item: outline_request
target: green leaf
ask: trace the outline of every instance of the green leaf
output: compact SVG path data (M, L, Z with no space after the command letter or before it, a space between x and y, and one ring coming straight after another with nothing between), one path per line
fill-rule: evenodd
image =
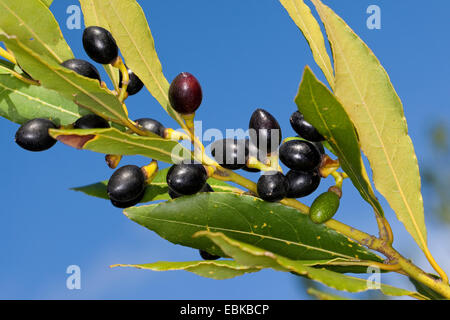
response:
M432 300L444 300L447 299L440 294L436 292L432 289L424 285L423 283L419 282L413 278L409 277L409 279L419 293L428 298ZM429 274L430 276L434 278L439 282L440 278L432 274Z
M51 119L56 125L66 125L71 124L87 112L71 101L62 96L55 91L47 89L41 86L36 86L27 84L10 75L0 74L0 116L16 123L21 124L31 119L38 118L46 118Z
M6 74L11 74L13 71L14 73L15 66L14 64L8 61L2 60L0 60L0 73L1 75Z
M165 168L167 169L159 170L151 184L147 187L146 192L143 198L139 203L147 203L152 201L163 200L169 200L171 199L168 193L168 187L166 182L166 178L169 168ZM107 187L108 181L103 181L101 182L82 187L74 188L71 190L82 192L90 196L96 197L109 200L107 193ZM208 184L212 187L215 192L229 192L242 193L241 190L233 187L224 182L211 178L208 179Z
M325 41L320 26L315 18L312 14L310 8L305 4L303 0L280 0L281 3L287 11L292 19L301 31L308 42L316 62L323 72L332 89L334 86L334 82L333 67L325 45Z
M38 79L44 87L60 92L69 99L74 99L77 104L106 119L119 123L128 121L128 118L118 98L108 90L100 87L99 82L96 80L84 77L66 68L60 66L54 62L38 55L28 47L14 37L10 37L5 35L0 35L0 40L2 40L13 50L21 65L34 79Z
M95 1L91 0L79 0L83 12L85 27L94 26L99 26L104 28L108 30L112 30L109 24L104 17L104 16ZM119 70L111 65L103 65L103 66L111 80L117 92L119 89Z
M303 76L295 102L307 121L311 123L327 140L338 157L343 170L347 173L354 185L358 190L363 198L369 203L380 216L384 215L383 210L375 195L369 180L362 158L357 136L352 123L341 104L325 85L319 81L308 67L306 67Z
M362 149L366 155L372 167L375 186L386 199L408 231L423 250L427 249L427 235L424 217L424 211L419 170L417 159L411 139L408 135L408 131L401 101L391 83L387 73L371 50L367 46L350 28L346 23L329 8L317 0L313 0L324 24L334 53L336 83L335 88L335 94L339 98L355 126L359 136Z
M178 142L165 139L158 136L139 136L123 132L113 128L107 129L86 129L82 130L76 129L63 130L51 129L50 132L51 136L63 143L78 149L83 149L105 154L124 155L141 155L156 160L171 163L186 160L190 154L188 150L181 146ZM175 152L176 149L180 152Z
M56 20L46 4L39 0L0 0L0 28L9 35L15 36L27 46L39 55L47 57L54 60L59 64L66 60L73 58L73 54L63 37ZM20 64L21 64L20 58L16 57Z
M362 279L345 275L328 270L312 267L301 261L292 260L246 243L229 238L222 233L215 233L207 231L196 233L195 237L206 237L213 241L226 255L231 257L241 264L251 267L267 267L282 271L288 271L308 278L319 282L337 290L355 293L375 289L368 285L367 279ZM379 284L379 288L384 294L394 296L411 296L418 297L417 293L383 284Z
M310 221L309 217L300 213L294 209L280 204L266 202L254 197L229 193L206 193L153 205L126 209L125 213L128 218L149 229L154 231L162 237L173 243L204 250L217 255L224 255L221 251L208 240L191 237L198 231L210 231L221 232L233 238L251 244L256 244L260 247L296 260L322 260L339 258L383 261L379 257L347 238L323 225L317 225Z
M147 264L129 265L125 265L121 264L112 266L113 267L131 267L155 271L164 271L183 270L191 272L203 277L219 280L229 279L249 273L257 272L261 270L260 268L254 268L240 265L235 262L230 260L219 260L215 261L202 261L180 262L159 262Z
M180 124L185 123L181 117L171 106L168 97L169 84L162 71L161 63L156 52L154 41L143 10L135 0L93 0L98 8L101 8L101 11L111 27L111 31L120 48L127 65L142 81L150 92L166 111Z
M350 300L348 298L333 294L321 291L315 288L308 288L307 291L308 294L314 297L319 300Z

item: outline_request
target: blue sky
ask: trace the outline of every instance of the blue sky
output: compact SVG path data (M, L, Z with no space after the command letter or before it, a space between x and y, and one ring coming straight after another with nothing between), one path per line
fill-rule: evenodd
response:
M159 273L132 269L109 269L109 265L117 263L146 263L161 260L181 261L199 259L196 250L173 245L129 220L107 202L70 191L69 188L103 180L113 174L104 163L102 155L84 151L77 151L60 144L45 153L29 153L19 148L13 141L17 125L0 118L0 141L3 155L0 159L2 169L0 225L0 298L7 299L291 299L308 298L298 280L292 275L267 271L226 281L209 280L184 272ZM203 0L188 1L167 0L163 1L139 1L146 12L165 74L170 82L181 71L192 72L201 82L204 94L203 105L196 114L206 128L246 128L251 114L258 106L267 109L279 120L286 136L293 135L288 116L296 109L293 100L305 65L311 65L318 76L322 76L316 67L306 42L279 2L274 0L235 0L223 2ZM450 5L447 1L428 1L424 10L422 1L330 0L324 2L332 7L370 46L386 68L396 89L403 101L411 135L420 163L426 162L431 157L427 133L431 125L438 120L449 122L448 111L450 107L448 20ZM346 182L342 206L337 218L376 234L375 222L370 210L350 184ZM149 93L144 91L126 102L133 117L155 117L169 127L175 125ZM446 270L450 272L449 248L441 246L450 240L447 227L441 226L427 215L430 247ZM57 0L51 7L78 59L86 59L81 42L82 30L67 30L66 25L66 8L77 1ZM387 214L397 235L396 246L422 266L426 265L416 246L388 209ZM382 13L382 30L369 30L366 26L366 8L373 3L379 5ZM66 267L74 264L80 266L82 274L82 290L66 289ZM407 283L383 275L383 281L408 287ZM145 164L142 158L127 158L124 163ZM331 185L331 180L322 181L321 191ZM308 198L304 201L309 204L314 199Z

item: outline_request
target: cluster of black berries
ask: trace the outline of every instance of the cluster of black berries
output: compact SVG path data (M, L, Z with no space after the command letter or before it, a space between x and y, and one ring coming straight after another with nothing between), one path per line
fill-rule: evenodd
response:
M267 171L258 179L257 188L259 197L266 201L275 202L285 198L300 198L312 194L318 187L321 180L319 169L325 152L322 143L324 139L313 126L304 119L302 114L297 111L292 115L290 120L293 128L299 136L285 142L280 146L282 139L281 129L277 120L268 112L262 109L257 109L251 117L249 126L250 132L250 139L241 140L235 139L226 139L215 141L211 147L212 154L218 163L225 168L232 170L243 169L249 171L260 171L248 166L250 157L254 157L261 162L266 162L270 155L278 151L280 161L291 170L285 175L277 170Z
M23 148L30 151L43 151L52 147L57 142L49 134L49 129L54 129L58 128L54 122L48 119L37 118L24 123L19 129L16 134L16 143ZM83 35L83 45L88 55L95 61L102 64L107 64L114 63L118 58L118 48L116 43L110 32L100 27L93 26L85 29ZM61 65L81 75L89 78L96 79L101 83L100 74L94 65L84 60L76 59L71 59L62 63ZM94 115L88 115L79 119L73 124L73 128L80 129L109 128L109 123L101 117ZM127 89L128 95L133 95L137 93L142 89L143 85L141 81L132 71L128 69L130 80Z

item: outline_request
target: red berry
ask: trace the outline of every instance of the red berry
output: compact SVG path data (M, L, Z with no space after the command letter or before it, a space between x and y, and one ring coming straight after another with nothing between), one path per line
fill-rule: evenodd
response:
M178 75L172 82L169 89L169 99L172 106L176 111L182 114L191 114L195 112L199 107L202 101L202 90L200 85L198 81L191 73L183 72Z

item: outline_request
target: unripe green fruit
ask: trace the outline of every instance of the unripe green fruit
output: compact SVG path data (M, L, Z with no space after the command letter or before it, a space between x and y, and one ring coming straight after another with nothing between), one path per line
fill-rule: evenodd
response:
M340 197L336 193L328 191L320 195L316 198L311 206L309 215L312 221L317 224L325 223L326 222L333 218L337 211L339 207L340 203Z

